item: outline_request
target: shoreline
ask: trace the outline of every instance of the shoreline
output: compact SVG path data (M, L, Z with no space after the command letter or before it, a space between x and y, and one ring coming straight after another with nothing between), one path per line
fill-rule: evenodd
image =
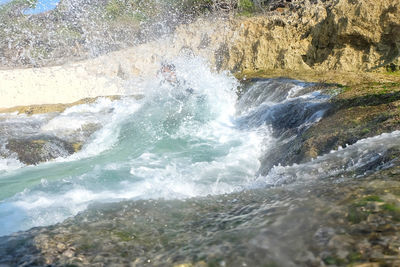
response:
M78 105L89 104L93 103L100 98L107 98L113 101L115 100L119 100L123 97L130 97L134 98L138 100L144 97L143 95L137 94L135 95L119 95L99 96L88 98L81 99L77 101L70 103L43 104L33 105L20 106L16 106L8 108L0 108L0 113L12 113L17 112L18 115L22 114L31 115L48 113L55 112L62 112L68 108Z
M50 66L35 68L0 69L0 112L10 109L23 106L65 104L69 104L83 100L87 98L95 98L101 96L123 96L143 93L136 88L132 88L132 80L152 79L156 74L159 67L159 62L167 57L165 57L168 46L158 42L151 42L144 44L114 52L91 59L76 62L72 62L57 66ZM173 50L167 58L172 58L178 54L178 49ZM156 53L151 51L159 51Z
M8 113L17 112L29 115L52 112L61 112L67 108L77 105L92 103L100 97L107 97L113 100L119 99L124 96L140 95L141 92L127 92L126 82L128 78L122 79L120 73L114 73L111 67L108 71L102 68L102 73L94 74L88 67L99 66L99 62L104 62L112 58L112 54L95 59L61 66L25 69L0 70L0 78L2 82L0 86L0 113ZM288 78L308 82L331 84L336 84L344 86L351 86L374 82L379 83L385 83L389 82L400 83L400 73L351 72L302 70L277 70L270 70L248 71L233 73L238 80L244 80L254 78ZM133 77L139 77L139 72L131 73L126 76ZM120 57L130 51L119 51ZM117 68L121 71L121 64Z
M60 103L66 104L71 103L87 98L97 97L102 95L106 96L113 95L124 95L126 91L122 82L117 79L104 76L97 76L87 70L80 64L50 67L31 69L0 70L0 78L1 82L0 89L0 110L8 109L19 106L46 105Z
M124 95L135 94L138 90L132 89L135 79L152 79L156 74L161 62L180 56L196 55L203 58L209 63L209 67L218 71L231 71L238 79L256 77L285 77L312 82L341 84L345 86L370 82L400 82L400 73L398 69L400 58L391 56L396 50L393 42L398 43L397 27L400 21L394 14L400 6L395 6L389 11L385 9L390 1L386 0L372 5L365 5L361 0L351 3L340 1L331 7L320 3L310 8L306 7L296 12L283 12L270 17L258 16L211 20L200 18L194 22L177 27L173 34L163 36L159 39L89 59L75 62L69 62L62 65L37 68L0 69L0 109L23 106L73 103L83 99L101 96ZM356 24L350 23L342 24L338 23L344 18L354 21L361 21ZM369 15L364 18L358 14L360 10ZM389 75L388 69L396 72ZM359 44L359 39L366 40ZM390 63L394 68L387 68ZM333 31L338 27L340 31Z

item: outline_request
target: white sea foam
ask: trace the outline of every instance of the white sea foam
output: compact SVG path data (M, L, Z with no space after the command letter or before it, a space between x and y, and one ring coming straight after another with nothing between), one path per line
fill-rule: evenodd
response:
M90 123L102 126L90 138L81 151L66 158L62 158L35 167L37 180L36 185L25 191L0 202L0 215L1 235L35 226L53 224L86 209L90 203L116 201L123 199L146 199L153 198L173 199L227 193L243 189L253 178L260 165L258 158L269 135L267 130L241 130L236 128L234 122L237 80L230 75L214 73L203 60L195 58L180 58L172 61L176 65L178 78L182 81L181 88L177 88L166 85L160 85L160 77L139 85L147 95L142 101L127 98L116 101L101 98L94 103L71 107L55 117L49 118L40 124L40 131L47 133L55 133L59 136L67 136ZM184 94L187 87L194 91L186 101L174 97L181 89ZM20 179L34 180L33 176L21 170ZM179 121L176 125L172 123L175 119ZM108 153L102 158L102 152Z
M96 118L101 124L101 128L94 134L89 143L86 144L81 151L70 156L65 160L75 160L98 155L104 151L110 149L118 140L121 124L126 118L136 112L141 106L140 102L133 99L126 98L126 99L111 102L110 100L106 101L103 99L98 105L103 106L99 111L104 113ZM97 112L92 115L96 116ZM95 108L99 110L99 107Z
M19 161L15 158L0 158L0 175L3 173L11 172L12 171L20 168L24 166L24 164Z
M382 168L382 164L372 164L376 161L379 161L382 156L390 149L400 149L400 131L395 131L391 133L385 133L374 137L363 139L352 145L332 151L329 153L318 157L309 162L302 164L295 164L291 166L276 166L265 176L260 176L256 182L257 186L264 185L279 185L296 182L301 183L310 180L322 179L343 174L350 171L360 170L359 175L364 175L363 171L372 171L368 167L377 165L376 168Z
M99 129L92 135L81 151L71 156L28 168L19 169L18 162L0 160L0 179L3 179L6 193L13 190L17 193L0 201L0 236L32 227L57 223L86 209L92 202L116 202L125 199L181 199L212 194L222 194L261 186L280 185L296 181L302 182L334 175L361 167L374 159L374 155L384 153L386 149L399 146L400 131L360 141L353 145L315 159L311 162L299 165L274 167L266 177L255 177L261 163L258 159L271 144L277 140L272 137L272 130L266 125L249 128L236 126L235 110L237 81L229 74L212 72L203 60L195 58L179 58L172 61L177 66L177 76L181 83L180 88L160 83L160 77L137 85L146 93L145 99L139 101L129 98L113 101L102 97L94 103L72 107L57 115L34 117L35 124L28 124L32 131L36 129L44 133L55 133L59 136L67 136L88 124L98 125ZM302 85L290 85L282 92L272 92L274 101L286 101L302 91ZM14 172L7 174L1 173L2 163L8 171L14 163ZM318 93L306 94L307 99L320 98ZM187 88L191 88L193 93L180 98ZM317 111L310 121L319 120L320 115ZM240 116L253 111L247 108ZM269 101L265 94L264 100Z

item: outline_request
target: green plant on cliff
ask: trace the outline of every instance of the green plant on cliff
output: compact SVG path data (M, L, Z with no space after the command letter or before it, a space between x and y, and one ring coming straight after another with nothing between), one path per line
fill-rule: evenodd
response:
M173 17L182 18L191 18L201 14L204 14L211 10L215 0L161 0L157 1L158 5L159 17Z
M255 10L255 6L253 2L254 1L248 0L238 0L238 7L240 14L244 15L248 15L252 14Z
M388 71L387 74L390 75L396 76L400 76L400 70L398 71Z
M105 9L108 16L112 18L115 18L122 15L124 12L124 6L122 1L117 0L113 0L109 2Z
M105 8L106 16L114 20L138 20L142 22L145 21L152 21L157 18L174 15L179 17L198 14L202 13L210 8L214 0L163 0L159 1L155 0L110 0Z
M146 0L112 0L106 5L105 9L106 17L110 18L114 20L121 20L130 21L128 20L137 21L143 21L150 20L158 14L160 13L159 8L157 5L156 1Z

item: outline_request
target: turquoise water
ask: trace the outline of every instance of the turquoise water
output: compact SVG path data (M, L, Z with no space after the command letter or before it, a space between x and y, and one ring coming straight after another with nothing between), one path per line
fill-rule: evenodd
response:
M17 231L58 223L83 211L91 204L145 199L178 200L239 192L245 193L254 188L277 187L296 184L306 185L318 181L331 178L340 182L341 177L360 177L377 170L391 166L390 151L399 151L399 131L363 140L301 164L290 164L284 161L287 151L296 139L310 126L321 119L329 108L329 96L319 91L313 91L311 84L285 79L270 79L254 81L246 85L241 84L228 73L214 73L203 60L194 58L180 58L173 60L177 68L178 85L172 85L158 77L130 81L123 98L115 101L101 97L94 103L71 107L63 112L29 116L13 114L0 114L0 155L9 155L0 159L0 235L7 235ZM8 138L23 138L32 136L53 136L71 143L82 142L83 146L79 152L33 166L26 166L18 160L17 155L6 151ZM239 99L236 93L239 88L246 87L245 92ZM133 94L143 94L140 99L132 97ZM272 161L276 159L284 159L277 162Z
M66 139L78 134L85 125L97 125L98 130L94 132L86 142L80 152L66 158L60 158L33 166L25 166L12 157L2 160L0 172L0 236L36 226L53 224L59 222L84 210L91 202L112 202L127 199L177 199L214 194L228 193L244 189L256 179L255 175L260 166L258 159L262 150L268 131L261 128L248 130L238 129L235 124L235 112L237 81L229 75L212 73L202 60L177 60L178 76L181 81L179 86L162 83L159 78L135 85L146 95L140 101L129 97L114 101L102 98L95 103L72 107L60 114L36 115L29 117L14 114L2 116L3 126L13 124L16 130L8 134L21 134L18 130L18 123L30 134L40 132ZM188 86L193 89L195 93L187 93Z

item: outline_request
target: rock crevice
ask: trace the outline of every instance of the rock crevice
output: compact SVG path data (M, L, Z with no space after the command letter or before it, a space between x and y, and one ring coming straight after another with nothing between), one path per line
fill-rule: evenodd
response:
M177 45L184 43L200 54L207 56L210 50L219 51L222 44L226 44L223 57L216 57L212 60L217 69L228 69L232 71L251 71L263 69L322 70L359 71L369 71L392 64L399 66L400 34L400 1L359 1L336 0L313 3L307 1L297 9L289 8L259 16L247 18L222 19L212 23L201 19L195 23L178 28L175 40ZM198 51L200 42L198 33L206 31L211 32L209 40L208 50Z

